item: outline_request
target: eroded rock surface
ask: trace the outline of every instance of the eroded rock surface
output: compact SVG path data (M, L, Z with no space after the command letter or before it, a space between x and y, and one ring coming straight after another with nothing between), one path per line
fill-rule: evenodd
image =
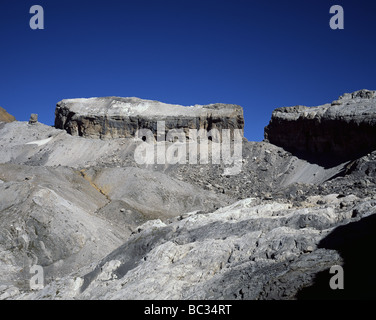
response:
M272 118L265 130L265 140L271 143L279 146L300 156L308 157L312 161L325 162L329 164L351 160L366 154L376 149L376 92L369 90L361 90L350 94L345 94L331 103L316 107L311 107L299 106L278 108L273 111Z
M376 244L374 232L376 225L376 152L373 143L375 91L361 90L344 96L330 104L314 108L300 107L276 109L265 133L269 141L253 142L243 140L241 170L236 174L230 174L225 164L138 164L133 155L142 140L127 136L140 124L156 129L151 120L195 128L242 128L242 115L236 106L219 105L188 107L174 106L133 98L106 98L63 100L58 106L56 121L62 129L47 126L38 122L33 125L23 122L1 123L0 129L0 299L243 299L374 298L375 282L369 256ZM330 290L328 285L330 277L329 268L334 265L343 265L348 291ZM30 266L42 265L46 278L45 289L32 292L28 286ZM193 115L198 122L182 121L176 124L176 115L186 120ZM108 126L110 118L118 124ZM345 139L348 130L353 139ZM367 127L373 135L366 137ZM164 146L170 146L174 143L168 140ZM345 147L348 152L340 156Z
M204 129L208 131L214 128L219 130L224 129L244 129L243 109L239 106L235 105L218 104L187 106L165 104L157 101L145 100L137 98L103 97L104 98L72 99L63 100L57 104L55 115L55 127L59 129L65 129L69 134L93 138L118 138L135 137L136 131L140 129L148 129L152 131L155 136L157 133L157 121L165 121L165 130L176 129L185 129L188 137L188 129Z
M336 193L321 198L326 204L318 204L315 197L307 199L306 203L311 205L304 208L295 208L290 204L274 202L263 202L257 199L251 198L240 201L209 214L201 214L193 212L182 219L171 220L164 223L159 220L150 221L143 225L121 246L105 258L89 273L83 273L54 282L38 293L31 296L41 299L48 297L59 299L75 298L80 299L295 299L306 288L314 285L316 273L325 272L330 276L328 269L334 264L343 264L345 257L324 242L335 244L331 238L338 226L356 223L375 214L375 199L360 199L352 195L342 198ZM75 278L81 284L74 292L66 283L72 283ZM342 201L347 201L350 205L346 207L341 206ZM360 214L356 218L353 214L354 209ZM25 294L22 298L31 297Z

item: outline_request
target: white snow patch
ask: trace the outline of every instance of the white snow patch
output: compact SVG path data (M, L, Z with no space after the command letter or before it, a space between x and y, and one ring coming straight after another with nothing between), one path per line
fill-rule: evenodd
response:
M36 144L36 145L41 146L46 144L52 140L54 138L52 137L46 139L35 141L33 141L25 144L29 145Z

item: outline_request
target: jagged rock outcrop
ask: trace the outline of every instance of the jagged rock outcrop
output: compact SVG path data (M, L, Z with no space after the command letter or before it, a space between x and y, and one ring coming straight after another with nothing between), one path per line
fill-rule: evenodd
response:
M198 105L186 107L179 105L172 105L154 101L135 98L104 97L102 98L78 99L68 99L60 101L57 105L55 113L55 127L59 129L63 129L72 135L94 138L119 138L134 137L137 129L150 129L156 137L157 131L157 121L165 121L165 127L166 131L170 129L184 129L188 135L188 129L204 129L208 131L214 128L219 129L239 129L243 130L244 126L243 111L240 106L223 104Z
M310 158L310 160L340 162L357 158L376 149L376 91L365 90L361 90L350 94L345 94L338 99L330 104L314 107L299 106L278 108L273 111L271 121L265 129L265 140L271 143L279 146L297 155Z
M15 117L6 112L6 110L1 107L0 108L0 122L11 122L16 121Z

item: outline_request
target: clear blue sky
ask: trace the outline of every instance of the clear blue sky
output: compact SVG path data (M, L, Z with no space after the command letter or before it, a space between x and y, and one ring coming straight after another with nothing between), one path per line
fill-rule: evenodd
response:
M39 113L39 121L52 126L56 102L66 98L109 96L131 96L185 105L213 103L217 102L238 104L243 107L246 122L245 135L249 140L258 141L263 140L263 127L268 124L272 110L278 107L301 104L311 106L322 104L337 99L339 95L361 89L376 89L376 1L274 0L267 1L237 0L109 0L104 1L60 0L0 0L0 105L21 121L27 121L31 113ZM345 30L331 30L329 8L334 4L342 5L345 13ZM45 30L30 30L30 7L35 4L43 6L45 13Z

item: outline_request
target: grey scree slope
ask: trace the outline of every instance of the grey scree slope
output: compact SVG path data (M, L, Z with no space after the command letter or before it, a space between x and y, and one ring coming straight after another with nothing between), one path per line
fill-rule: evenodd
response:
M0 123L0 276L0 299L223 299L374 298L375 279L369 276L374 270L369 258L375 247L376 157L373 136L366 135L375 129L375 91L359 90L323 106L278 108L273 113L271 122L265 130L266 139L261 142L249 142L244 139L242 170L239 175L225 175L223 165L137 165L132 156L139 141L129 136L133 119L151 125L159 120L168 120L166 110L184 110L186 119L200 118L198 122L190 122L193 128L243 128L241 107L217 104L212 107L176 107L134 98L104 98L63 100L56 108L56 125L63 130L38 123L31 125L25 122ZM329 269L333 264L343 265L346 276L346 290L329 290ZM44 266L46 286L41 291L29 291L30 267L35 264ZM125 125L120 131L108 125L112 118ZM351 130L352 137L348 141L338 135ZM336 125L336 131L329 128L328 121ZM338 154L344 150L350 150L343 158ZM121 106L115 115L112 105ZM90 112L83 111L93 101Z

